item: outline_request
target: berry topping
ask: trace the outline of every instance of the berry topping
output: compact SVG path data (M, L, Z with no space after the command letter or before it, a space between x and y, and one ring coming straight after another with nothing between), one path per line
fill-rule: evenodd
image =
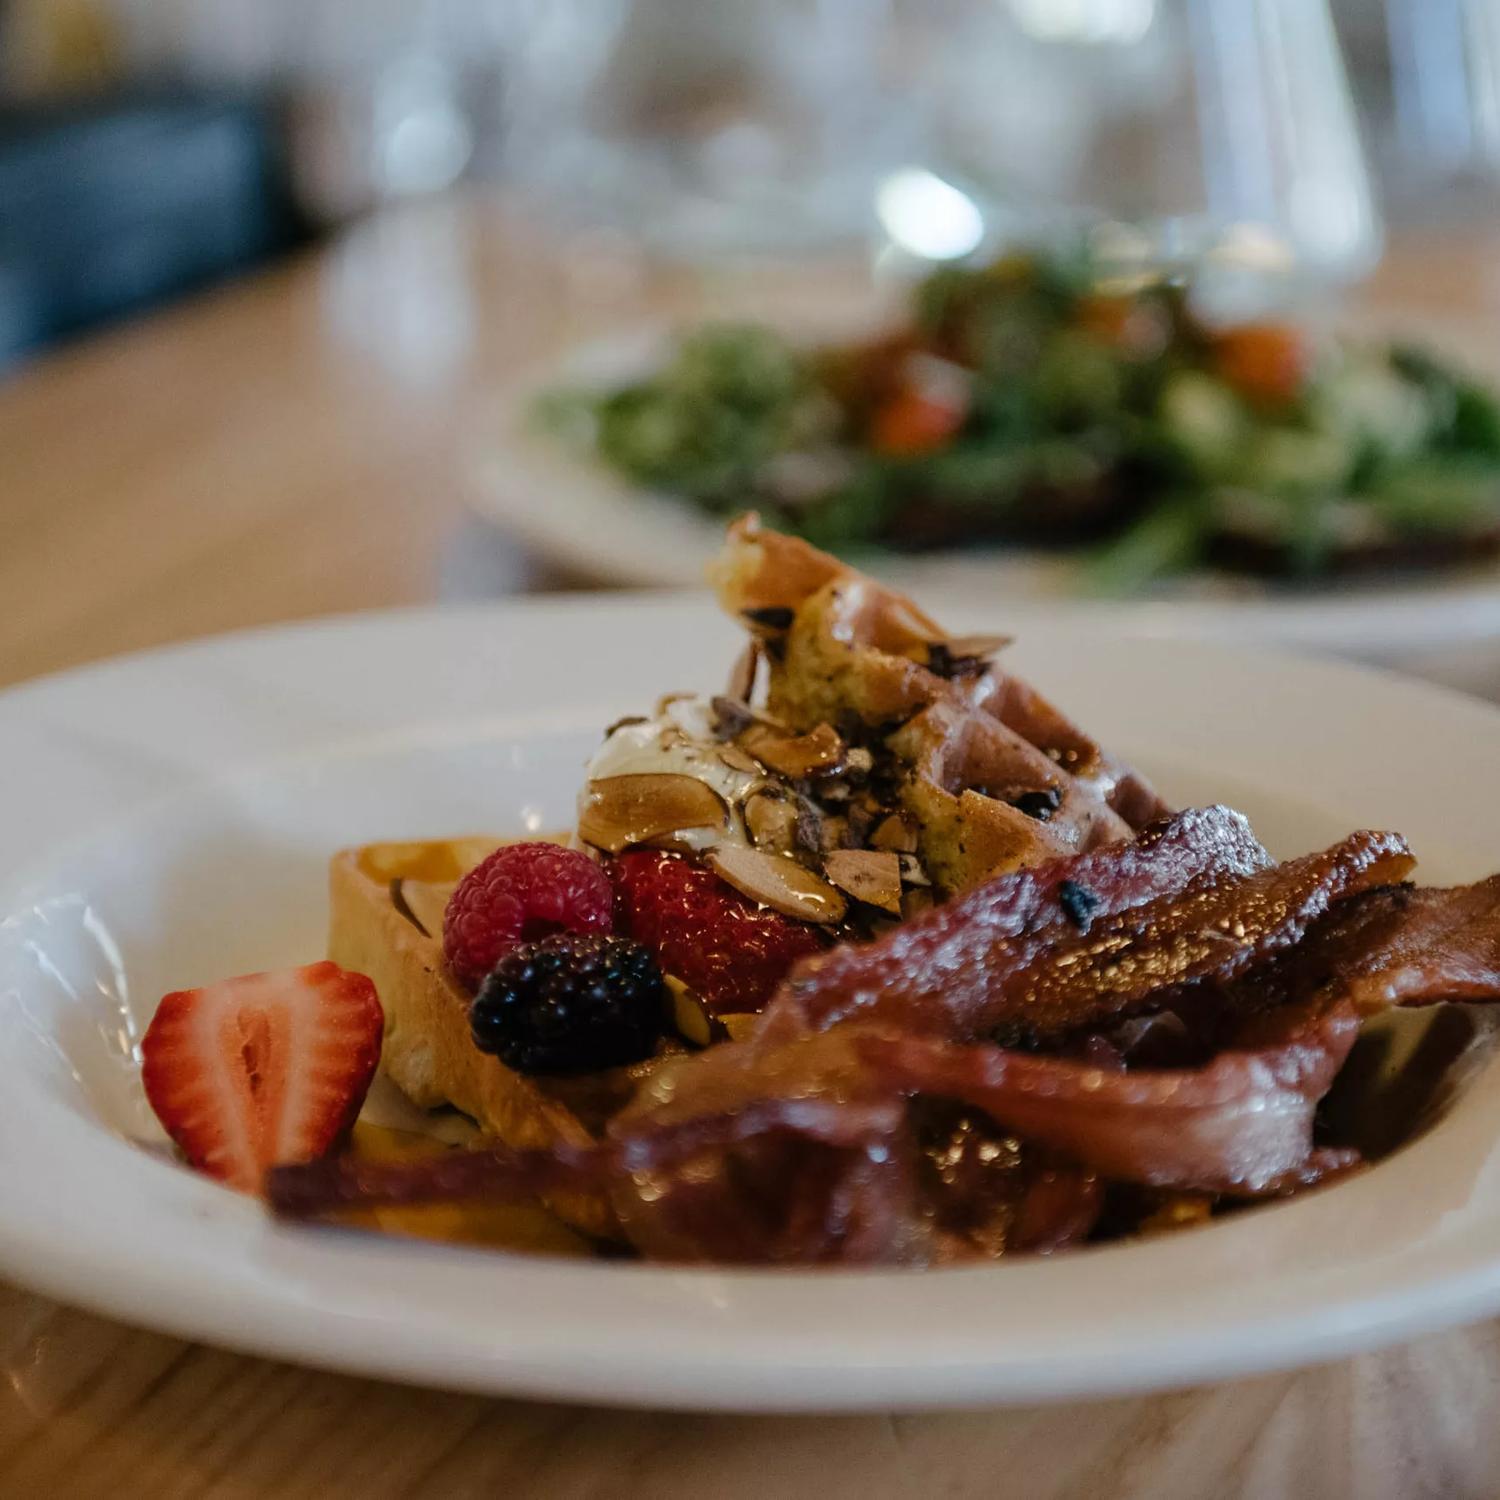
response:
M676 854L634 849L614 858L609 868L616 890L616 918L619 929L654 952L663 970L684 981L716 1013L753 1011L761 1007L794 962L822 950L825 941L820 929L760 905L737 892L704 865Z
M659 967L649 951L638 943L611 936L563 933L513 948L488 974L470 1011L474 1044L519 1072L530 1074L568 1074L590 1072L638 1061L650 1055L667 1026L670 999Z
M383 1027L382 1011L371 980L326 961L298 969L252 974L164 997L142 1041L142 1077L147 1098L163 1126L193 1166L235 1188L258 1193L270 1165L309 1161L326 1153L356 1118L379 1059Z
M471 991L476 991L496 964L517 946L559 933L607 933L611 926L612 889L603 871L587 855L551 843L533 842L502 846L461 879L446 908L443 929L443 950L457 979Z

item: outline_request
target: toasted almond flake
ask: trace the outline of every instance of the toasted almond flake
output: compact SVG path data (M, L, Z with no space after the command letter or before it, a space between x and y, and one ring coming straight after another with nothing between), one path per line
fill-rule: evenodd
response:
M681 691L667 693L658 698L653 717L660 719L664 717L673 704L692 699L695 695L689 692Z
M392 883L392 892L398 908L423 931L430 937L440 941L442 937L444 914L457 882L429 881L414 879L404 879Z
M743 808L746 826L756 846L787 853L795 846L798 814L796 806L786 795L769 791L756 791L746 798Z
M831 882L853 898L895 915L900 915L902 889L899 857L895 853L871 850L834 850L824 858L824 870Z
M699 996L681 980L674 975L665 975L664 979L670 997L672 1018L675 1029L684 1040L697 1047L706 1047L722 1037L716 1033L715 1021Z
M718 1018L733 1041L747 1040L754 1032L761 1015L756 1012L724 1014Z
M845 900L832 886L791 858L745 845L726 844L710 852L707 862L725 881L746 896L785 915L813 923L834 923L842 919L846 908Z
M765 766L792 780L798 780L832 771L843 762L847 748L838 733L826 723L801 736L786 735L762 723L752 725L739 736L739 744Z
M757 716L743 700L716 694L710 701L713 718L713 729L717 738L726 741L731 740L757 722Z
M745 774L760 775L763 769L759 762L737 746L733 745L725 745L718 748L716 752L722 763Z
M670 773L637 773L590 780L580 807L578 831L583 841L614 854L627 847L690 828L724 829L727 825L729 811L716 791L696 777Z
M875 643L878 649L895 654L910 654L916 649L924 648L943 639L941 630L910 601L898 595L888 595L879 622L879 638Z
M873 848L900 853L914 853L918 846L918 831L913 820L903 813L895 811L878 824L870 835L869 842Z
M753 697L759 670L760 648L753 636L733 664L725 689L725 696L747 705Z
M972 659L987 660L1012 643L1013 636L998 634L977 634L951 638L944 643L951 657L955 659Z

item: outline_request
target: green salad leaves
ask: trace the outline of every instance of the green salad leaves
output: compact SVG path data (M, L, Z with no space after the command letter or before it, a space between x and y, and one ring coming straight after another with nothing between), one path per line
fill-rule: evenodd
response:
M857 346L803 348L763 325L708 325L691 332L649 378L611 389L552 393L540 408L548 427L636 485L675 496L718 517L757 507L771 523L840 553L1018 542L1087 549L1091 579L1102 591L1127 592L1203 563L1304 577L1347 566L1454 561L1500 545L1500 405L1491 391L1424 351L1321 340L1285 323L1213 327L1194 312L1190 285L1167 278L1109 282L1080 258L1024 256L936 272L915 289L907 326Z

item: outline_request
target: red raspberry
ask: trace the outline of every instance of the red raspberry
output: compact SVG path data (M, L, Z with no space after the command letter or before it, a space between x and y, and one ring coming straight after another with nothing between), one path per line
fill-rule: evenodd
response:
M684 981L715 1012L746 1012L762 1007L794 961L822 950L825 941L820 929L761 906L738 893L703 864L676 854L635 849L617 856L608 867L616 890L616 922L619 930L654 952L662 970Z
M459 881L444 914L443 943L445 955L457 979L474 992L498 962L515 947L559 932L607 933L611 930L613 893L608 877L589 857L577 851L541 841L506 845L489 856Z

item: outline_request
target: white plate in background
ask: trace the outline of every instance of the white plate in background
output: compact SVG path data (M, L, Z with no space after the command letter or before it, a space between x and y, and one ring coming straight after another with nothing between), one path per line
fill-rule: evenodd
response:
M924 600L953 600L958 607L1005 609L1019 620L1045 622L1063 611L1099 629L1238 643L1260 642L1391 665L1490 696L1500 695L1500 561L1488 560L1464 569L1286 587L1226 574L1198 572L1137 600L1094 600L1081 588L1077 562L1060 553L997 548L860 559L860 564ZM551 390L613 386L640 377L664 361L678 332L671 324L644 325L578 346L565 356L521 373L479 407L482 422L466 460L465 491L473 508L555 567L602 583L635 588L697 587L722 540L722 526L687 503L633 485L541 429L534 417L537 399ZM847 334L861 323L853 312L786 322L807 338L809 323Z

